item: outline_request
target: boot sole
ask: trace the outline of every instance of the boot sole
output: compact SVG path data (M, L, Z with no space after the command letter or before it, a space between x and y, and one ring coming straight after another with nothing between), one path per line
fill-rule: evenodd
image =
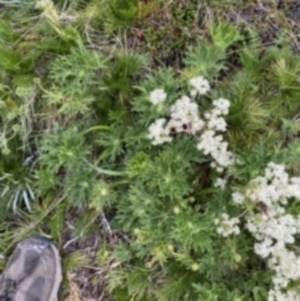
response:
M32 236L39 240L49 243L54 253L55 257L56 266L55 283L54 283L51 295L49 299L49 301L57 301L58 299L58 294L61 282L62 282L62 273L61 262L61 258L57 249L54 244L52 240L46 237L39 235Z
M61 259L58 251L52 242L51 246L54 252L56 260L56 274L55 278L56 280L53 287L51 297L50 295L49 301L57 301L58 299L58 294L61 282L62 282L62 274L61 263Z

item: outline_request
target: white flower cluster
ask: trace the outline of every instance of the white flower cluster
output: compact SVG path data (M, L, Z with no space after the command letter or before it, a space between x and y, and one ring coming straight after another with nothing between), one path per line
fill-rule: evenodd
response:
M227 182L227 180L222 178L217 178L214 184L215 187L218 187L222 190L224 190L226 186Z
M148 138L152 140L152 144L154 145L158 145L163 143L166 142L170 142L172 139L172 137L170 137L169 132L164 126L166 122L166 119L164 118L159 118L161 119L157 119L154 123L153 122L150 126L148 130L149 130Z
M156 105L165 101L167 97L167 96L166 92L162 89L157 89L153 90L150 94L150 102L154 105Z
M300 297L298 292L297 291L293 289L289 289L288 291L284 293L279 291L271 290L269 291L268 300L269 301L300 301Z
M251 201L256 203L258 202L262 203L269 208L273 208L274 204L279 203L283 205L287 204L288 198L295 197L300 200L300 178L289 178L288 174L285 170L284 166L276 164L272 162L268 164L268 165L265 171L265 175L262 177L258 177L250 182L249 186L253 188L248 191L247 196Z
M194 102L187 96L184 96L177 100L175 104L170 107L170 119L166 124L166 119L161 118L152 123L148 129L149 133L148 138L152 140L153 145L161 144L165 142L171 142L171 133L179 133L184 132L194 134L199 131L204 127L204 122L199 118L198 113L198 105ZM157 104L161 102L166 98L166 93L159 89L151 92L150 97L150 103ZM166 137L169 136L169 139Z
M213 109L204 113L203 119L199 117L198 104L189 97L185 95L179 99L171 106L169 115L170 119L167 123L166 119L160 118L150 125L148 129L149 133L148 138L152 140L152 144L156 145L172 141L171 135L183 132L194 135L200 133L198 146L196 147L206 155L210 155L213 159L211 166L219 172L221 172L234 162L234 156L228 149L228 143L224 141L223 136L218 132L225 132L227 127L226 122L222 116L228 114L230 103L227 99L221 98L213 101ZM201 76L190 79L189 83L193 88L191 96L203 95L210 90L209 82ZM166 100L167 95L164 90L160 89L156 89L150 93L150 101L154 106Z
M296 300L295 298L291 299L292 293L283 293L281 289L285 289L290 281L300 279L300 258L293 252L287 249L287 245L295 242L294 236L300 232L300 217L296 218L290 214L288 214L283 206L287 203L290 198L300 199L300 178L290 178L283 166L272 162L268 164L263 177L259 177L250 182L249 186L253 188L248 191L247 196L248 199L259 206L263 206L263 212L255 215L247 215L247 228L258 241L254 247L255 252L263 258L268 258L268 267L276 272L273 278L274 288L269 294L269 301L274 300ZM299 294L296 298L300 298Z
M203 76L199 76L189 80L190 85L193 87L193 88L190 93L192 97L194 97L198 94L200 95L204 95L210 90L210 86L208 80L204 79L204 77Z
M268 267L276 273L273 278L274 288L269 293L268 301L284 301L288 300L293 301L300 300L300 295L293 291L288 290L284 292L291 280L300 280L300 258L292 251L287 246L295 242L295 235L300 233L300 217L295 217L287 213L285 207L291 197L300 201L300 178L290 177L283 166L270 162L265 170L265 174L250 181L245 190L245 193L236 192L232 194L232 199L235 204L242 204L247 201L254 205L255 211L246 215L246 227L257 241L254 246L254 252L263 258L268 258ZM217 232L224 236L224 233L218 227Z
M222 135L216 132L225 132L227 125L222 115L228 114L230 103L227 99L221 98L213 101L213 109L209 111L204 114L206 126L199 139L199 144L198 142L197 148L202 151L205 155L209 155L215 160L211 163L211 167L215 168L219 172L223 172L224 169L234 163L234 156L232 152L228 151L228 142L224 141Z
M231 196L232 196L232 201L236 204L242 204L244 202L245 198L246 197L242 194L238 192L233 192Z
M174 131L177 133L185 132L195 134L199 131L204 127L204 121L199 118L198 111L198 107L197 103L193 102L188 96L184 96L177 100L175 104L171 106L170 111L170 116L171 118L167 126L170 131Z
M250 181L243 192L232 192L232 201L235 205L246 206L245 216L246 222L246 227L256 240L254 247L255 253L261 257L267 259L269 268L274 272L273 280L274 286L269 292L268 301L300 301L300 294L294 289L289 289L288 285L292 281L300 280L300 256L289 246L295 242L295 235L300 234L300 217L295 217L286 211L285 206L291 198L300 200L300 177L290 177L283 166L270 162L265 170L265 174ZM199 116L197 103L192 99L198 95L205 95L210 89L209 82L201 76L189 80L189 84L193 87L189 96L184 96L177 100L170 108L169 115L170 119L160 118L150 125L148 137L154 145L172 141L172 134L184 132L196 136L198 140L197 148L205 154L212 157L211 167L220 172L236 162L234 154L228 150L228 144L224 139L222 134L228 129L224 116L228 114L230 103L227 99L221 98L213 101L213 108L205 112L201 118ZM240 234L239 223L241 219L236 217L230 218L228 214L223 213L220 218L215 220L217 227L217 233L225 237ZM150 93L150 101L154 106L166 101L167 95L163 89L156 89ZM227 183L226 179L218 178L213 185L224 190Z
M215 221L215 224L218 225L217 232L219 234L225 237L226 237L232 234L236 235L240 234L240 230L238 225L239 221L239 219L237 218L229 218L228 214L224 213L222 213L220 220L218 217Z

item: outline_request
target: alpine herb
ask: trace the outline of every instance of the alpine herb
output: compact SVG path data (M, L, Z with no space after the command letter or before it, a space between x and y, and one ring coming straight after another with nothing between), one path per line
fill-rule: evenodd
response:
M204 112L202 119L199 115L199 108L195 98L197 94L204 95L210 90L209 82L201 76L190 79L189 83L195 88L191 92L192 97L185 95L178 99L169 109L169 121L167 122L165 118L160 118L150 125L148 129L149 133L148 137L152 142L153 145L161 144L172 141L172 134L186 133L194 136L198 142L197 146L198 150L202 151L205 155L210 155L213 160L210 166L218 172L223 172L225 168L234 163L234 154L228 150L228 144L224 139L221 132L226 132L227 124L223 116L228 115L230 103L228 99L221 98L213 101L213 107L211 110ZM159 88L150 93L150 101L155 105L165 100L166 96L165 92Z
M268 301L276 301L287 300L294 301L300 298L296 291L288 289L289 282L300 279L300 257L291 247L295 242L295 235L300 234L300 216L294 216L288 212L286 207L291 199L300 200L300 178L296 177L290 177L285 170L284 166L270 162L265 170L264 176L257 177L249 182L246 186L243 192L236 192L232 193L232 201L235 205L246 206L247 215L245 213L246 228L253 236L256 240L254 247L254 252L262 258L267 259L269 268L274 272L273 281L274 287L269 292ZM215 220L218 227L216 232L225 237L231 234L240 234L236 225L239 223L240 218L229 218L227 214L223 213L220 219Z

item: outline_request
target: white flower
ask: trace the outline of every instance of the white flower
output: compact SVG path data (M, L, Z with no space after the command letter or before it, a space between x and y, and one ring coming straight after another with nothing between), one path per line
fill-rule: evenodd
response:
M256 243L254 246L255 253L259 255L263 258L265 258L269 256L272 253L273 249L272 245L273 241L272 239L268 238L266 239L265 239L261 242L260 243Z
M217 233L225 237L226 237L232 234L236 235L240 234L240 230L238 226L239 220L238 218L233 218L229 219L229 217L227 214L223 213L220 219L216 219L214 223L220 226L217 229Z
M213 104L215 108L215 111L223 115L227 115L229 110L230 102L229 100L223 98L219 98L219 99L213 101Z
M204 116L207 121L207 125L209 129L212 129L216 131L226 131L227 125L226 121L224 119L221 115L225 115L228 113L228 109L230 104L228 100L224 99L219 99L212 102L215 107L211 110L204 113Z
M273 288L269 292L268 301L300 301L300 294L293 290L287 288L291 281L296 281L300 279L300 257L288 246L295 243L295 235L300 234L300 216L295 217L287 212L284 206L287 204L290 198L300 200L300 178L290 177L283 166L270 161L265 170L264 176L259 176L248 183L247 188L244 194L237 192L232 193L232 201L236 204L243 204L246 198L253 202L253 204L260 213L253 214L249 212L246 216L246 227L256 240L254 247L254 252L263 258L267 258L268 267L274 271L273 282ZM217 220L218 224L217 232L221 235L226 236L230 234L240 233L238 229L234 230L237 222L229 218L227 214L223 214L221 219ZM226 150L227 145L223 145L223 151ZM217 155L218 151L214 151L213 156ZM219 164L217 158L215 163ZM219 142L221 147L223 142Z
M227 150L228 144L227 142L223 141L223 136L219 135L216 135L215 131L213 130L205 130L200 137L199 142L197 146L197 147L201 152L202 150L205 155L211 155L212 157L216 162L216 171L221 172L227 167L233 164L234 162L234 158L233 154L229 151ZM212 163L211 166L213 166Z
M218 173L222 173L224 170L224 168L219 166L216 168L216 170Z
M227 182L226 179L218 178L217 178L215 183L214 184L215 187L218 187L222 189L220 190L224 190L226 186Z
M204 79L204 77L203 76L200 76L193 78L189 80L190 85L195 89L192 89L191 92L191 96L196 96L197 94L202 95L206 94L210 89L210 86L208 80Z
M174 119L170 119L166 126L166 130L170 131L168 132L170 133L175 132L173 133L178 133L183 132L183 128L182 123L178 120Z
M184 132L192 134L196 134L198 131L202 130L205 124L204 121L199 118L198 111L198 105L189 98L188 96L184 95L173 104L170 109L170 113L171 119L166 127L173 128L177 133Z
M225 121L222 117L216 117L212 116L214 117L209 120L208 121L207 125L209 129L212 129L216 131L220 131L225 132L226 130L227 125Z
M196 89L192 89L190 92L190 95L193 97L197 96L198 92Z
M236 204L241 204L243 203L245 199L244 195L238 192L234 192L233 194L232 192L232 201Z
M164 125L167 119L161 118L159 119L158 119L153 123L149 126L148 131L149 131L148 138L152 140L152 144L155 145L161 144L165 142L170 142L172 139L173 138L169 136L169 132L165 129L164 130Z
M295 235L300 233L300 229L299 218L286 213L285 207L281 206L286 204L290 198L299 196L299 187L300 181L296 178L290 178L283 165L270 162L267 166L264 177L258 177L249 183L248 194L250 199L255 204L264 204L264 208L260 215L253 216L248 214L246 227L258 241L255 245L255 252L263 258L269 257L268 266L276 273L273 277L274 289L269 292L269 300L289 300L294 301L300 299L300 295L296 295L291 290L286 293L282 293L282 289L286 288L291 280L295 280L300 278L300 258L292 251L287 248L287 245L295 243Z
M194 134L195 134L204 128L205 124L204 121L199 118L197 118L191 125L191 133Z
M199 139L199 142L197 146L199 150L203 151L204 155L211 155L211 156L215 162L212 162L211 166L219 173L223 172L225 168L226 168L233 164L235 160L233 153L228 150L228 143L223 140L223 136L216 132L225 132L227 128L227 123L221 115L228 113L228 108L230 104L228 100L224 99L218 99L213 102L215 107L211 110L204 113L204 116L206 128L202 133Z
M166 92L162 89L157 89L153 90L150 94L150 102L154 105L156 105L165 101L167 97L167 96Z
M204 131L200 137L200 141L197 146L198 150L202 150L205 155L207 155L211 153L215 149L216 143L218 143L216 138L215 137L215 132L212 130L206 130L208 131Z
M208 111L204 113L204 116L206 120L208 120L212 118L212 113L209 111Z

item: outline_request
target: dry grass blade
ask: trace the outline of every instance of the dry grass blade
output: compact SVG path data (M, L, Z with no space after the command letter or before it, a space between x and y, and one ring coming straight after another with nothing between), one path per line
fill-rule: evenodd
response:
M69 272L67 273L67 277L69 288L69 295L66 300L67 301L83 301L80 296L80 289L74 280L75 276L76 275Z

